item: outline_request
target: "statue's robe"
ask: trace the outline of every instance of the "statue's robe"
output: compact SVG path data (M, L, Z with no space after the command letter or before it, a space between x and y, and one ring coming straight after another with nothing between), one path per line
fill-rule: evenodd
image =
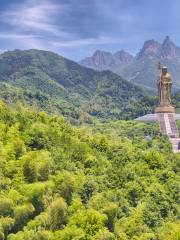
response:
M161 76L158 82L158 88L159 102L160 106L170 106L171 104L171 90L172 82L169 74L168 73L165 75L161 75Z

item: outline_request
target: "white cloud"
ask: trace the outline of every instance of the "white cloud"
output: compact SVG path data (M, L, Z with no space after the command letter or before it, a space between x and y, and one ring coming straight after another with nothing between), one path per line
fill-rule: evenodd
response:
M30 48L45 49L46 47L41 39L41 37L36 35L24 34L4 32L5 33L0 33L0 40L4 40L11 41L16 45L16 43L18 43L17 45L22 47L18 47L18 48L22 48L26 49Z
M6 33L5 31L4 33L0 33L0 39L12 39L10 38L15 39L19 39L17 40L22 39L28 39L37 37L38 36L27 34L21 34L8 32Z
M92 38L87 38L72 40L67 41L63 42L58 42L54 41L52 45L58 47L66 47L66 48L86 46L91 45L110 44L115 43L122 43L124 40L121 38L115 38L103 36L98 36L100 37Z
M112 44L121 43L125 40L106 36L88 37L82 37L81 33L73 34L67 31L64 31L60 21L61 15L64 11L68 16L68 12L72 5L57 3L53 2L53 0L27 0L23 3L9 5L6 10L0 13L0 23L4 24L6 28L5 32L0 31L0 41L5 42L6 40L11 43L12 41L12 46L16 48L25 49L33 48L45 50L49 50L57 52L61 52L65 53L72 50L76 48L80 50L87 47L103 44Z
M60 16L61 12L68 8L68 5L61 4L57 4L49 0L38 0L38 2L34 0L28 0L23 3L17 4L12 4L8 6L6 10L2 11L0 15L0 22L5 24L7 31L0 33L0 40L5 40L12 41L13 45L17 45L21 48L27 49L28 48L49 49L52 44L54 37L64 39L68 39L72 37L69 33L63 31L60 26L57 20L57 17Z
M60 4L56 4L49 1L38 1L38 4L32 1L28 1L22 4L16 4L12 5L5 11L1 13L0 21L5 23L12 27L17 29L19 31L26 31L31 30L29 31L34 31L38 30L51 33L52 34L60 34L61 32L58 25L56 24L55 17L62 11L65 6Z
M81 48L87 46L99 45L104 44L122 43L125 40L121 38L115 38L103 36L100 36L96 38L87 38L63 41L63 40L58 41L59 37L55 40L50 38L49 40L45 38L40 35L26 34L15 33L11 33L7 32L8 33L0 33L0 39L8 40L12 39L13 42L17 41L21 48L25 49L34 48L34 49L49 50L57 52L61 51L62 53L63 49L66 49Z

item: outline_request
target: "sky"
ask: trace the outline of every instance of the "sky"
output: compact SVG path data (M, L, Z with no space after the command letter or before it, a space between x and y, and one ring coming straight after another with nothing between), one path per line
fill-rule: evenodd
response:
M142 47L145 40L153 39L162 42L167 34L176 44L180 46L180 0L0 0L0 52L17 49L40 49L53 51L66 57L77 61L92 54L97 49L114 52L123 49L135 55Z

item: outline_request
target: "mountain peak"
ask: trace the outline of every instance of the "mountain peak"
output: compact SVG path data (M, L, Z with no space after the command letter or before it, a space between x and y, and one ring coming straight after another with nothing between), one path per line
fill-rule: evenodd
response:
M176 48L176 46L171 40L169 36L166 36L166 37L163 42L162 44L162 48Z
M96 56L103 53L103 51L102 51L98 49L99 50L96 50L93 54L93 56Z
M105 70L107 69L106 65L109 65L112 59L113 55L109 52L104 51L100 50L96 50L93 54L92 56L86 58L81 60L79 63L84 66L98 70Z
M118 51L113 55L118 54L126 54L127 52L123 49L122 49Z
M116 52L116 54L115 52L113 56L120 61L125 63L129 62L134 58L133 55L132 55L124 50L123 49L119 51Z
M150 40L145 41L142 50L141 48L139 55L138 53L138 57L140 57L150 55L150 56L155 55L157 54L159 50L161 45L160 44L160 43L152 39Z
M106 56L110 56L113 55L109 52L100 50L96 50L93 55L93 57Z
M84 59L80 61L80 64L94 69L101 70L109 70L113 69L115 71L113 72L118 72L120 68L124 66L126 64L132 61L134 57L130 54L127 52L123 50L118 51L113 54L110 52L103 51L99 50L96 50L92 56Z
M163 43L164 44L166 44L169 43L167 44L171 43L172 43L172 42L169 36L167 35L164 40Z
M169 36L166 36L166 37L163 42L161 52L162 58L164 58L171 59L176 57L177 55L177 49L176 45L172 42Z

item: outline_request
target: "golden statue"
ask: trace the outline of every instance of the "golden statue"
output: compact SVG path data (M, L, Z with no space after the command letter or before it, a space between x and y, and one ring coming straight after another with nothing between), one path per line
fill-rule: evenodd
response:
M158 63L158 69L161 71L159 76L157 84L158 88L158 91L159 105L155 110L156 113L170 113L175 112L175 110L173 106L171 104L171 94L172 80L170 75L167 70L167 67L161 67L161 65L162 64Z

